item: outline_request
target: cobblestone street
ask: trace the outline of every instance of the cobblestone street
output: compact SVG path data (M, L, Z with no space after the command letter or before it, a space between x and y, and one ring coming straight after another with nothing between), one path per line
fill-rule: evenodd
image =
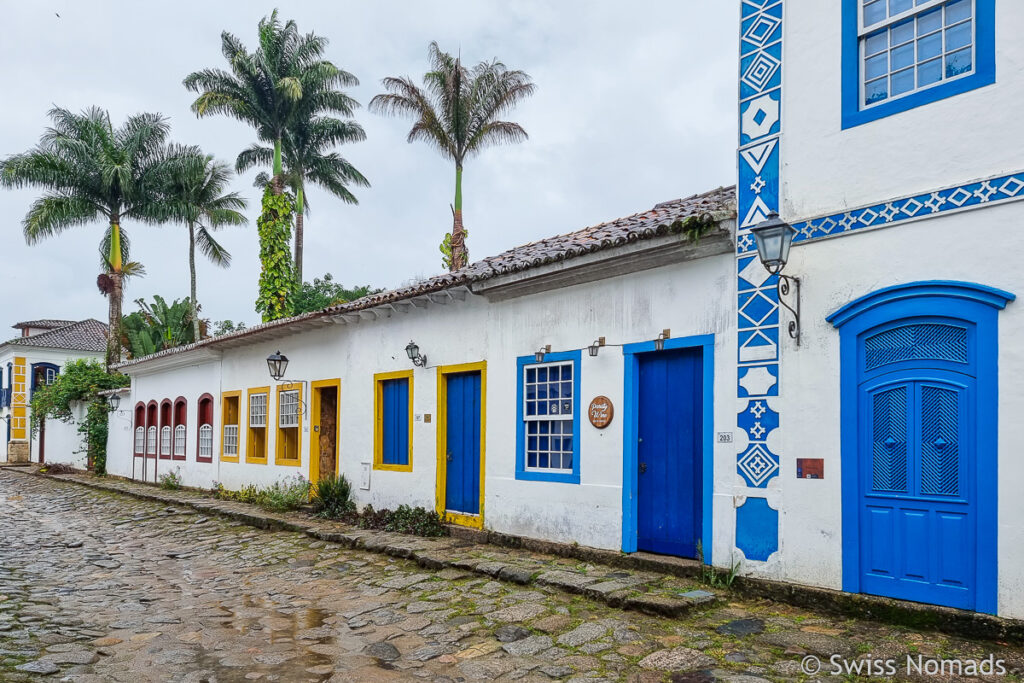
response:
M73 681L373 681L590 680L672 681L799 679L803 656L882 657L1004 658L1014 679L1024 664L1020 650L864 622L837 620L779 604L722 602L679 619L658 618L619 609L547 586L517 586L456 569L428 571L408 561L338 546L293 532L267 532L191 510L0 470L0 681L32 680L46 675Z

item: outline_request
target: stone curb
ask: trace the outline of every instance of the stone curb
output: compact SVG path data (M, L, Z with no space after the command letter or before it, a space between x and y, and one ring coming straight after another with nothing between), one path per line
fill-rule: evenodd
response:
M402 535L401 539L389 538L386 533L353 529L343 531L322 529L315 525L305 525L271 513L247 509L255 507L240 503L225 503L211 499L179 497L156 490L152 492L83 479L75 475L46 475L30 470L22 473L162 504L188 507L205 514L221 516L259 529L301 533L325 542L413 561L425 568L437 570L448 568L459 569L520 585L538 584L552 587L567 593L583 595L614 608L636 611L657 616L680 617L698 608L707 608L719 601L717 597L690 598L674 598L662 595L629 595L630 591L604 592L586 589L588 585L598 583L604 579L555 571L526 572L523 568L501 562L476 560L472 558L447 559L436 547L417 548L425 539ZM454 536L459 546L477 545Z
M261 529L298 532L331 543L411 560L428 569L456 568L520 585L540 584L588 597L614 608L636 611L658 616L678 617L716 600L674 599L656 595L629 596L627 591L601 592L587 587L597 581L583 582L544 577L548 572L528 576L517 567L468 559L451 559L434 547L416 549L415 545L423 540L412 536L394 540L382 533L352 529L343 531L323 529L257 510L227 508L222 503L208 499L179 499L167 494L125 488L66 475L43 475L24 467L8 470L67 482L160 503L186 506L205 513L223 516ZM950 608L795 584L757 577L737 576L729 590L739 597L770 600L840 616L865 619L970 638L1024 645L1024 621ZM452 539L466 544L491 545L578 559L608 566L692 578L699 570L699 562L677 558L668 558L642 553L631 555L451 526Z

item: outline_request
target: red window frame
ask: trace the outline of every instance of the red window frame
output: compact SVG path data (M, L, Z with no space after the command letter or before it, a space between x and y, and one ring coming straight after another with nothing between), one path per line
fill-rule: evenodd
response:
M213 429L213 407L214 403L212 394L205 393L199 397L197 404L196 461L207 463L213 462L214 441L215 441ZM204 457L200 455L200 434L201 430L204 425L210 425L211 429L211 445L210 456Z
M159 411L160 417L160 421L157 436L157 451L159 459L171 459L171 455L173 451L173 429L171 436L171 448L166 455L162 452L163 431L164 427L170 427L171 423L172 409L172 405L169 399L165 399L161 402Z
M158 405L155 401L151 401L147 404L146 411L146 428L145 453L146 457L152 457L157 458L159 451L159 432ZM152 456L149 455L150 438L150 428L156 428L156 433Z
M182 461L187 459L187 400L180 396L174 400L173 417L172 446L172 459ZM185 427L186 434L183 443L183 452L180 456L176 453L177 439L177 431L179 426Z
M141 457L145 456L146 439L146 405L141 401L136 404L135 409L132 437L133 441L133 455ZM136 436L137 430L140 426L143 430L143 437L140 450L136 449L137 441Z

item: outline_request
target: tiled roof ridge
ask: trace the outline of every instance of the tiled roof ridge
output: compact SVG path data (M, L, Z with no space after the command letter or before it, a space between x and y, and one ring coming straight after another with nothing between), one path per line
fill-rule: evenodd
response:
M17 337L5 343L23 346L30 346L79 351L90 351L97 352L105 350L106 344L107 324L93 318L89 318L27 337Z
M721 186L710 191L660 203L648 210L578 230L537 240L475 262L455 272L444 273L423 279L405 286L373 294L317 311L280 319L186 345L171 348L146 356L121 363L117 367L129 367L144 362L256 334L267 330L305 321L357 311L492 278L501 275L520 271L637 241L684 230L691 219L716 221L735 216L735 186ZM617 228L618 234L603 234ZM549 247L550 251L537 251Z
M35 319L37 320L21 321L11 327L15 329L34 328L45 329L56 329L74 324L79 321L56 319Z

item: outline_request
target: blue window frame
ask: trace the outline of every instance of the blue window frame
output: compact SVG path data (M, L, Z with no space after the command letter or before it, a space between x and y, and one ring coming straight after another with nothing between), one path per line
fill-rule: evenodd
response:
M580 439L579 372L581 351L547 353L543 363L537 363L534 355L517 358L517 405L516 478L521 480L546 481L578 484L580 480Z
M843 128L849 128L990 84L995 81L994 0L843 0L843 53L842 64Z

